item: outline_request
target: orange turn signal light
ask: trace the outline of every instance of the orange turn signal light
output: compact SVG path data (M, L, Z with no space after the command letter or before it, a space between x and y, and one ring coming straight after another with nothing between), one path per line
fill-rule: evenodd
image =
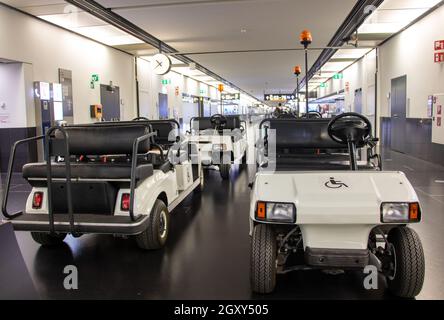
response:
M410 221L420 220L420 211L419 204L417 203L410 203L409 206L409 217Z
M266 206L265 202L257 202L256 215L257 218L260 219L265 220L266 218Z

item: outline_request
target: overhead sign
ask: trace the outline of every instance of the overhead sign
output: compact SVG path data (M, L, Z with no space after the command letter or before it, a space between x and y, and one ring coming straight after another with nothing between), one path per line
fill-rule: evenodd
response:
M325 83L321 83L320 86L322 88L326 88L327 86L327 84Z
M221 95L221 99L226 101L229 100L239 100L240 98L240 93L229 94L229 93L227 94L223 94Z
M342 73L338 73L333 75L333 79L336 80L343 79L343 74Z
M167 85L171 84L171 80L169 79L162 79L161 82L162 85Z
M276 102L281 102L291 100L295 100L296 98L297 97L293 94L266 94L264 95L264 99L265 101Z
M192 95L190 95L186 93L182 93L182 100L183 102L192 103L207 102L211 101L211 98L207 97L198 96Z

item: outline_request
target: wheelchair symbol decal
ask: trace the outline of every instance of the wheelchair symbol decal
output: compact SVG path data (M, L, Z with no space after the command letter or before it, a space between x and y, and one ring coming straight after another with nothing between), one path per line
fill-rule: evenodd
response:
M330 180L325 183L326 188L337 189L344 187L348 188L348 185L340 181L335 180L335 178L334 177L330 177Z

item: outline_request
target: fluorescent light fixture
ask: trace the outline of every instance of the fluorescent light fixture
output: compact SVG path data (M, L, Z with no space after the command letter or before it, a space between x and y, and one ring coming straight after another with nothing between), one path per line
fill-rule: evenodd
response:
M85 12L75 12L69 13L37 16L42 19L74 32L110 46L134 44L140 44L144 42L111 25L107 24L91 15Z
M391 34L396 33L408 25L427 11L440 2L440 0L385 0L365 21L358 30L358 34Z
M328 71L339 72L345 69L353 63L354 62L328 62L321 68L324 70Z
M372 50L373 49L339 49L332 57L332 59L358 59L362 57L366 54Z

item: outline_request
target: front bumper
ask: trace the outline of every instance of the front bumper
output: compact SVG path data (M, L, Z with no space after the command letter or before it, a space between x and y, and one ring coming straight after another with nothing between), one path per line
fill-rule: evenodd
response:
M333 249L313 248L307 247L305 251L305 261L307 265L312 267L319 268L330 268L357 269L361 269L369 264L369 251L366 249Z

